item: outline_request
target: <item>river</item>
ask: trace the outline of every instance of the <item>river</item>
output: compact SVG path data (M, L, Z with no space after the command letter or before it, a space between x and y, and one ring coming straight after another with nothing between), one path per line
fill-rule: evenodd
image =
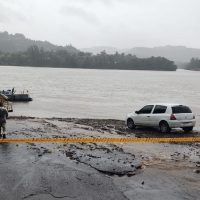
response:
M141 71L119 70L109 70L58 68L23 67L1 66L0 90L14 88L19 92L27 89L34 101L27 103L13 103L14 112L10 115L17 116L52 117L67 117L90 118L107 118L124 119L127 113L137 109L147 103L162 102L180 103L189 105L198 116L200 113L200 72L181 70L175 72L161 71Z

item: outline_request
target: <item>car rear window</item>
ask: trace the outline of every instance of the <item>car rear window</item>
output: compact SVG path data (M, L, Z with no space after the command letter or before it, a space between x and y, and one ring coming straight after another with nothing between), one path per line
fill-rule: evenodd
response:
M185 113L192 113L191 109L189 107L180 105L181 106L176 106L172 107L172 111L174 114Z
M157 105L156 105L154 109L153 114L161 114L166 112L167 106Z

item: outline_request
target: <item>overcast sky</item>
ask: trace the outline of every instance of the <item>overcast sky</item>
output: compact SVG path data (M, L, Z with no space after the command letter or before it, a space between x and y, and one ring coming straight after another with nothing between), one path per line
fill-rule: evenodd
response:
M120 48L128 48L142 46L150 47L168 45L181 45L200 48L200 0L0 0L0 31L7 31L10 33L22 33L29 38L37 40L46 40L59 45L71 44L78 48L97 46L112 46Z

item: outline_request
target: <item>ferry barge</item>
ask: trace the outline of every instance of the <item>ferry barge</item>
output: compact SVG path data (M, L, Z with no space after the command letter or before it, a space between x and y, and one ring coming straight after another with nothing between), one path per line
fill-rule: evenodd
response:
M15 102L28 102L33 100L30 96L28 92L29 91L24 91L20 93L16 94L18 93L15 93L14 87L11 91L10 89L5 91L6 90L0 91L0 95L1 94L5 95L8 99L8 101Z

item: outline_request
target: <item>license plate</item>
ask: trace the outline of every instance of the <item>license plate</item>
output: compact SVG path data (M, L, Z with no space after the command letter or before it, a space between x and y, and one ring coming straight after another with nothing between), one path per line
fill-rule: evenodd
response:
M194 125L190 122L186 122L182 123L182 125L183 127L188 126L192 126Z

